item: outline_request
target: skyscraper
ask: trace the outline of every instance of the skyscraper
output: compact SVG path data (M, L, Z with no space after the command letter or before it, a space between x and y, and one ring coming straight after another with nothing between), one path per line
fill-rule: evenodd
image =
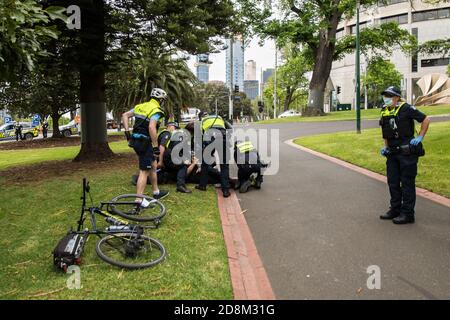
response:
M209 67L211 63L209 60L209 55L207 54L200 54L196 56L196 65L195 63L196 69L196 75L199 81L203 82L204 83L208 83L209 81Z
M245 80L244 83L244 92L246 95L248 99L252 100L259 96L259 81L257 80Z
M248 60L245 65L245 80L257 80L256 77L256 61L252 60Z
M264 70L263 73L263 77L262 81L264 85L268 83L269 78L274 74L275 69L271 68Z
M241 37L235 37L233 44L233 89L234 91L234 86L239 86L239 89L242 93L244 90L244 49L243 42ZM231 41L227 39L228 48L226 52L226 83L229 88L231 87L230 67L231 61L231 47L230 45Z

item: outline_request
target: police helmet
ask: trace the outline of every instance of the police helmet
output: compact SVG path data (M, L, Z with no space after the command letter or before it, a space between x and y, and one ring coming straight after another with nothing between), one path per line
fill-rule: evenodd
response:
M162 99L167 99L167 93L162 89L158 88L154 88L153 90L152 88L151 95L149 95L153 98Z
M401 93L400 89L394 86L390 86L381 93L381 95L389 97L398 96L396 97L401 97Z

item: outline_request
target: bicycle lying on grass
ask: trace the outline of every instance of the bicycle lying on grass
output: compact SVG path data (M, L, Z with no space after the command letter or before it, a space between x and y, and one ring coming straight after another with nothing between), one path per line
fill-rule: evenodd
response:
M83 178L83 190L81 215L78 221L77 231L70 231L59 243L53 252L55 265L65 271L71 265L81 263L81 254L89 236L94 234L100 238L96 245L96 253L103 261L118 267L128 269L139 269L151 267L163 261L166 255L166 251L163 245L157 240L144 235L144 226L131 224L127 221L114 215L114 213L130 220L141 221L151 221L160 220L165 214L166 210L162 203L149 197L129 194L115 197L109 202L103 202L97 207L93 206L89 183ZM146 198L150 203L151 209L159 208L158 213L149 217L141 217L139 203L136 203L136 198ZM109 226L104 230L100 230L97 226L96 215L104 217ZM84 228L87 212L93 229ZM92 203L92 207L86 207L86 200L88 194ZM122 199L132 199L127 202ZM107 211L102 210L106 205Z

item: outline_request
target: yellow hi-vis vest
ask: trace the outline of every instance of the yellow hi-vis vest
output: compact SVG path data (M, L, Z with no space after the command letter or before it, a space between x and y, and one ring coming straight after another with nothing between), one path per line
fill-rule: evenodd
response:
M154 99L149 100L151 101L145 103L139 104L134 107L134 110L135 118L145 120L145 119L149 119L154 115L158 113L161 113L164 118L165 114L158 101Z
M409 137L414 135L414 122L409 119L405 118L401 119L398 116L400 109L407 103L402 99L399 104L390 111L386 106L381 112L380 127L381 125L383 138L389 140Z
M182 129L177 129L172 132L165 130L166 131L171 133L171 135L170 139L167 140L164 146L166 149L171 148L178 144L178 143L183 141L185 138L185 131Z
M403 101L400 101L400 104L396 107L391 110L390 111L387 107L383 109L382 108L381 115L383 117L387 117L394 116L394 117L398 115L398 113L403 105L407 102Z
M208 129L212 128L225 129L225 123L221 116L208 116L202 119L202 128L203 132L206 132Z
M236 144L238 145L236 145L240 153L244 153L256 150L256 149L253 145L251 141L246 141L242 142Z

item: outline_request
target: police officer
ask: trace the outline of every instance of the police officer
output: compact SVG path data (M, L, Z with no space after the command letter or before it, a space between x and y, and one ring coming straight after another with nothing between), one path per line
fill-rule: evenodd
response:
M48 129L49 125L47 121L44 121L42 125L42 130L44 140L46 137L47 139Z
M264 166L261 161L258 153L256 148L255 148L250 140L244 141L236 141L234 151L234 156L238 169L238 184L235 188L239 187L239 193L246 193L251 186L254 186L256 189L260 189L263 181L263 177L261 173L261 170ZM256 177L253 178L254 174Z
M23 126L18 122L17 121L15 128L16 141L22 140L23 139L22 132Z
M186 141L190 136L187 132L179 128L178 122L169 122L167 125L167 129L161 132L158 137L158 141L160 150L160 155L158 167L163 169L168 174L174 174L176 177L177 189L176 187L177 192L185 193L189 193L193 192L186 187L186 180L188 165L190 163L190 146L189 149L189 153L185 157L189 159L189 163L180 160L184 159L178 159L182 162L178 163L172 159L172 154L173 148L181 142L186 142L190 144L190 141Z
M209 159L205 159L205 156L209 157L213 155L214 151L217 151L219 155L220 165L220 173L222 193L225 198L230 196L229 187L230 189L228 156L227 140L227 130L233 127L224 121L223 118L217 115L213 115L209 116L206 112L201 112L199 116L201 123L201 127L203 135L207 139L203 139L203 159L201 164L200 183L195 188L202 191L206 191L206 187L208 183L208 170L212 165L211 163L207 163ZM214 149L210 150L211 154L206 155L204 151L212 143L220 145L219 150Z
M137 183L137 194L142 195L144 194L146 184L149 176L152 184L153 194L153 198L160 199L168 195L167 191L159 190L157 180L157 160L160 154L158 143L158 137L157 132L161 121L165 115L163 108L168 94L163 90L159 88L154 88L151 92L151 98L149 102L136 105L133 109L123 114L122 119L124 126L125 134L130 146L132 146L139 158L139 175ZM130 117L135 117L135 122L132 135L130 134L128 122ZM142 203L141 206L145 207L146 203Z
M382 92L385 107L382 109L380 123L385 144L384 148L381 149L381 154L387 158L387 177L391 199L390 202L390 210L379 218L386 220L392 220L396 224L406 224L415 222L415 212L414 210L416 199L415 179L417 174L418 157L424 155L422 143L429 126L430 121L428 117L414 107L405 102L401 97L401 93L398 88L391 86ZM421 124L420 132L417 137L414 137L415 129L414 119Z

